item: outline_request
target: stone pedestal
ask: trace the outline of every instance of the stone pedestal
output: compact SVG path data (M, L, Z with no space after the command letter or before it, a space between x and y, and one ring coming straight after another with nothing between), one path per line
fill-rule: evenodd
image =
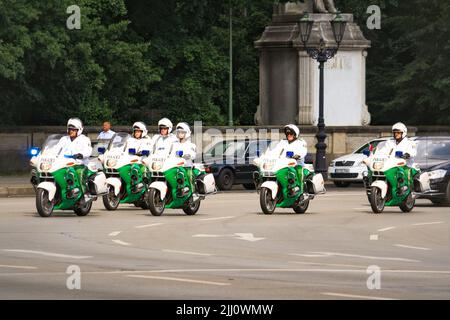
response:
M259 125L281 125L289 123L294 123L302 125L317 125L318 111L319 77L318 63L307 55L301 41L297 22L301 19L303 13L300 8L288 3L275 5L272 22L265 30L260 40L255 42L255 46L260 52L260 104L254 121ZM366 104L365 87L367 50L370 46L370 42L365 38L357 24L353 23L353 14L341 14L347 22L346 32L338 53L335 58L327 62L325 69L325 124L333 126L358 126L370 124L370 116ZM336 46L330 23L336 16L332 14L309 14L309 17L315 21L308 46L317 47L321 38L325 40L326 45L332 47Z

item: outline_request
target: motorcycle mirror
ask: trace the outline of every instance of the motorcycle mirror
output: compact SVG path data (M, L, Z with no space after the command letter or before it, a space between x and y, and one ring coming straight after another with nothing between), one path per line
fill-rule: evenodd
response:
M396 151L395 156L395 157L400 158L404 157L403 156L403 152L401 151Z
M106 151L107 150L103 147L100 147L97 149L99 154L104 154Z
M141 152L142 156L149 156L150 155L150 151L148 150L144 150Z
M177 151L176 154L178 157L182 157L183 155L183 151L181 150L179 151Z
M368 149L364 149L366 150L363 150L363 154L368 157L370 156L370 151Z
M286 153L286 157L290 158L294 157L294 152L290 151L289 151L287 152Z
M129 149L128 150L129 154L134 155L136 154L136 149L135 148L131 148Z
M40 153L41 149L40 151L40 148L37 147L33 147L29 149L29 154L31 157L36 156Z

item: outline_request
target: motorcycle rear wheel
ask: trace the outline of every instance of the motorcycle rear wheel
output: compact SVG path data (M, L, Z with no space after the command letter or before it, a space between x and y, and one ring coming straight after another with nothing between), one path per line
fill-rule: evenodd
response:
M93 201L90 201L86 202L83 197L76 208L74 208L74 211L77 216L84 216L88 215L92 207Z
M402 212L407 213L411 212L413 209L415 205L415 200L413 197L412 193L410 193L403 203L399 206L402 211Z
M304 200L295 206L293 208L294 212L298 214L302 214L306 213L307 210L309 206L310 200L308 199L306 199Z
M198 211L200 207L201 201L200 199L194 202L191 197L187 203L183 208L184 213L187 215L195 215Z

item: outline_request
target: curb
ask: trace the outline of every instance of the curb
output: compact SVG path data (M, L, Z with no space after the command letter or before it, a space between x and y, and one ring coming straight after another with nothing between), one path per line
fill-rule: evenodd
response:
M30 186L18 186L16 187L0 187L0 198L16 197L33 196L35 195L34 187Z

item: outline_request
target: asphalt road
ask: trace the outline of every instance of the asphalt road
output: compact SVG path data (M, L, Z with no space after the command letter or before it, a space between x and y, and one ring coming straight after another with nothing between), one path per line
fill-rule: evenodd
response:
M162 217L153 217L146 211L125 204L115 213L104 210L101 201L97 201L91 213L85 217L78 217L70 212L55 212L53 217L45 219L36 214L33 198L14 198L0 199L0 299L450 299L450 208L433 207L428 201L420 201L412 213L404 214L397 208L389 208L381 215L372 214L363 189L353 188L344 190L332 190L312 202L307 214L299 215L283 208L270 216L260 214L258 194L244 191L218 194L205 199L197 216L185 216L181 210L167 210ZM79 283L75 274L66 273L69 266L80 271Z

